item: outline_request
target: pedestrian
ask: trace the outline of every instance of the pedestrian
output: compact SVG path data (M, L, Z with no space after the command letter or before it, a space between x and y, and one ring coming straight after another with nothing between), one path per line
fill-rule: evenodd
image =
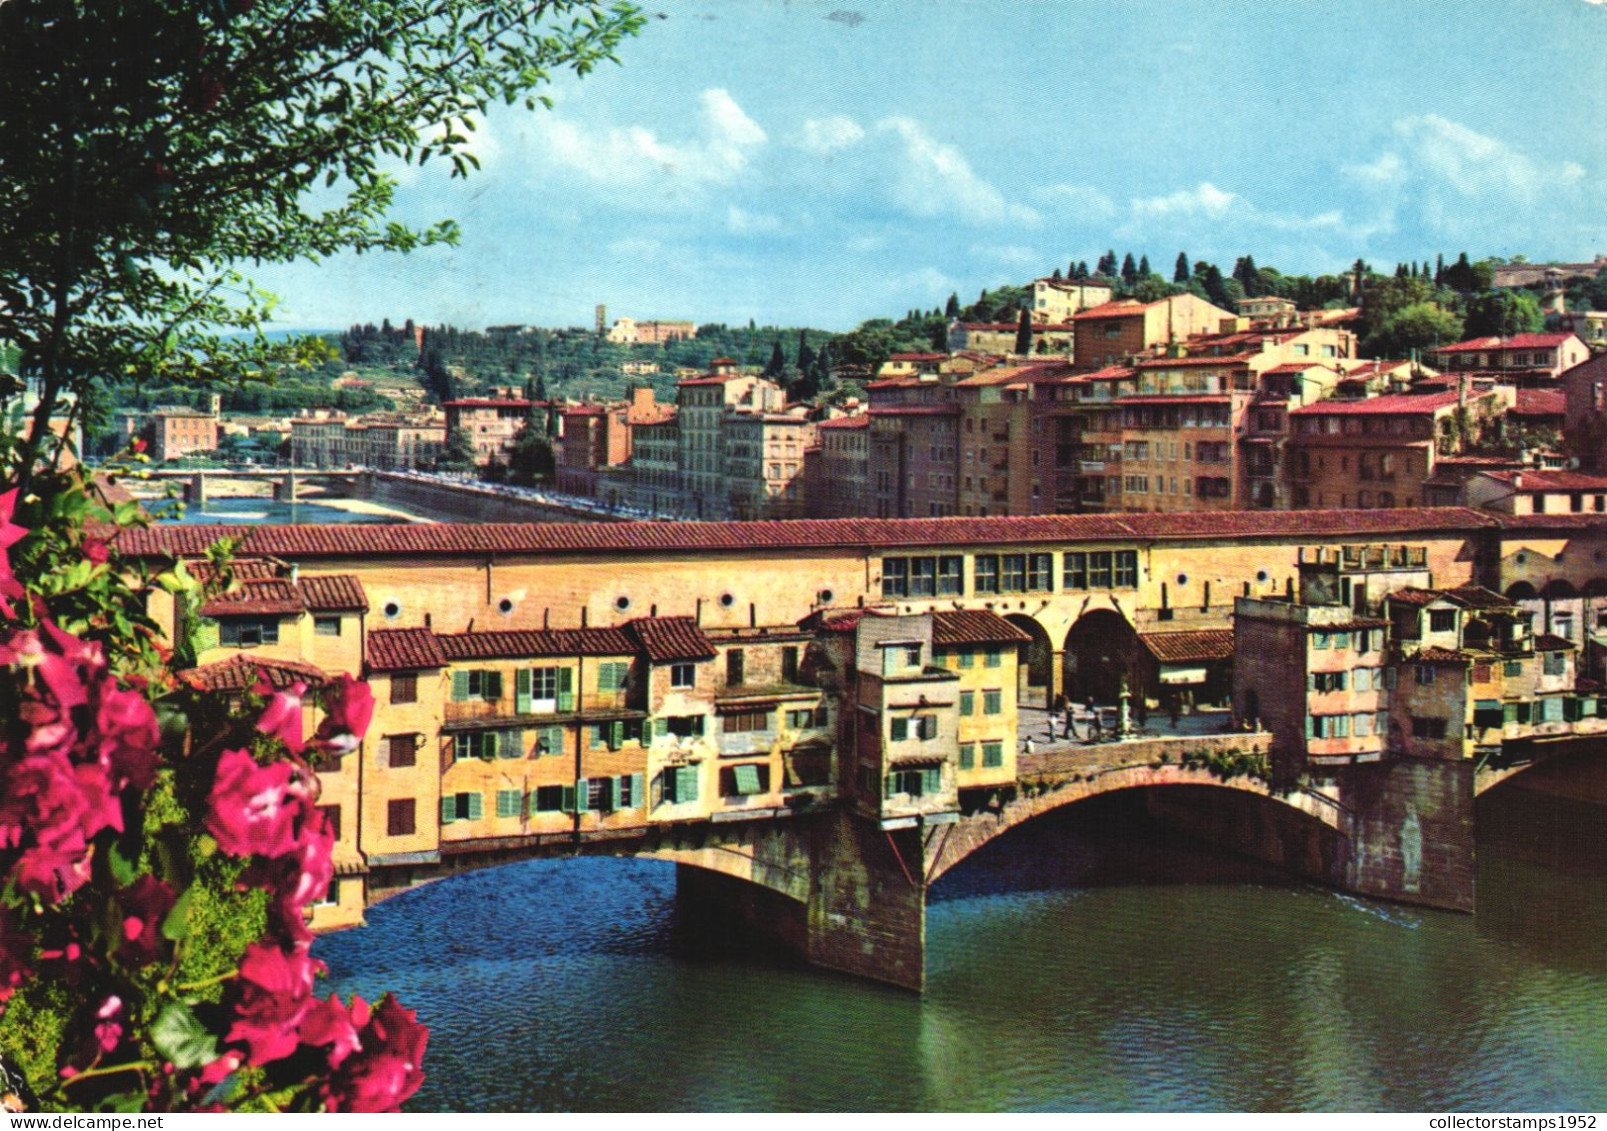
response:
M1170 725L1174 729L1178 727L1180 719L1180 702L1179 697L1174 693L1170 693L1167 698L1167 706Z
M1054 698L1052 710L1055 717L1069 715L1070 705L1069 699L1063 691Z
M1034 754L1035 745L1033 740L1030 735L1023 740L1023 755L1030 757Z
M1064 716L1064 731L1062 737L1065 739L1076 739L1080 738L1074 726L1074 712L1069 701L1067 701Z

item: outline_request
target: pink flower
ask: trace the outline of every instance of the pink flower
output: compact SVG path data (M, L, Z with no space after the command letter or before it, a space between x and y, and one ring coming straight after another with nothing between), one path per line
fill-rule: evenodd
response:
M89 841L104 828L123 829L121 808L99 765L71 765L60 755L29 755L9 766L0 786L0 846L21 848L11 873L19 888L56 903L88 880L90 869Z
M33 938L20 929L14 917L14 912L7 908L0 907L0 1006L11 997L31 972L30 961L34 945Z
M338 995L332 994L327 1001L321 1001L311 1007L303 1019L299 1032L301 1044L317 1047L328 1047L328 1064L337 1068L348 1055L361 1049L358 1028L367 1023L369 1010L361 997L354 997L350 1008L341 1004Z
M148 965L161 957L163 940L160 926L176 903L176 895L171 886L147 873L117 893L118 904L123 914L122 927L123 940L116 950L116 959L127 968L136 968Z
M308 782L300 776L302 771L285 760L261 767L244 750L229 750L220 757L205 823L225 852L239 857L257 854L269 857L283 856L295 850L301 838L298 825L310 810Z
M303 945L287 951L275 946L252 944L243 956L235 985L234 1020L225 1039L244 1043L248 1048L247 1058L251 1064L262 1065L290 1055L298 1045L297 1032L312 1002L311 995L315 974L324 967L311 957Z
M314 741L321 748L337 754L344 754L356 749L368 729L375 707L372 691L366 682L354 680L347 674L340 674L330 685L324 695L325 717L318 727Z
M123 1004L118 996L110 995L96 1012L96 1023L94 1029L95 1043L99 1056L113 1052L121 1042L124 1030L121 1020Z
M294 753L300 754L304 748L302 724L302 697L307 689L306 683L298 681L287 691L274 692L257 723L257 731L279 739ZM261 678L252 690L257 693L268 693L271 689Z
M392 996L386 995L370 1013L359 997L353 1000L353 1021L358 1024L358 1049L343 1057L322 1089L327 1109L336 1112L395 1112L423 1083L422 1061L429 1030L417 1022L415 1013L402 1007Z
M95 564L105 564L109 559L109 547L107 542L99 538L85 537L81 549L85 559Z
M99 760L118 784L129 784L143 792L153 784L160 761L156 748L160 739L160 732L154 711L145 696L136 690L120 690L108 679L99 696L96 723L99 736L98 751Z

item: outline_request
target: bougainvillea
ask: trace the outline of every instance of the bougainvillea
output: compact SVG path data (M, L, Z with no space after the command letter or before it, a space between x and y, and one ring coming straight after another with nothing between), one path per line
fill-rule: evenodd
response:
M0 1037L12 1011L23 1010L36 1051L29 1078L37 1104L47 1110L395 1110L420 1087L427 1031L389 995L375 1005L315 993L324 966L312 956L307 910L326 896L333 874L334 831L317 807L319 781L306 757L338 758L359 748L374 708L368 685L345 675L330 682L317 703L323 717L310 740L302 732L305 686L275 692L262 680L232 713L170 674L168 652L142 611L146 590L193 587L182 568L131 582L119 571L114 529L84 540L79 508L37 545L11 520L18 501L14 492L0 496ZM75 531L85 551L77 584L41 583L14 573L10 550L21 543L36 571L54 549L73 546ZM250 940L219 952L220 938ZM204 735L189 720L206 720Z

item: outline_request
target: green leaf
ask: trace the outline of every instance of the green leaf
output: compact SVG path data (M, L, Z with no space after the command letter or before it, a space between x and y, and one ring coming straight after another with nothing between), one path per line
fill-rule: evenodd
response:
M151 1041L160 1054L181 1070L201 1066L217 1058L217 1036L207 1030L188 1005L182 1002L169 1002L158 1014L151 1028Z
M168 940L177 942L187 937L190 931L189 914L194 887L192 886L180 894L171 910L162 922L161 929L163 936Z
M107 861L112 877L119 887L126 887L132 884L137 877L137 868L139 849L137 842L133 845L125 847L124 842L120 839L112 841L107 851Z

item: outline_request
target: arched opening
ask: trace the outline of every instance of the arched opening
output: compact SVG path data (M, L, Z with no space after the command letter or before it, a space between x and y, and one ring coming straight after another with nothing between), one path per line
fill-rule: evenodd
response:
M1080 703L1090 699L1103 706L1117 703L1124 686L1134 697L1142 693L1141 685L1143 668L1140 642L1135 629L1122 614L1110 609L1098 609L1085 614L1069 629L1065 649L1065 690L1070 698Z
M1541 591L1539 596L1548 601L1563 600L1578 597L1578 591L1572 583L1564 579L1556 579L1547 583Z
M1583 592L1586 597L1597 598L1607 597L1607 578L1595 577L1586 582Z
M1021 614L1006 614L1005 619L1032 638L1020 648L1018 697L1021 704L1047 707L1053 696L1053 645L1045 629L1034 618Z
M1509 586L1504 595L1510 600L1517 602L1537 599L1538 594L1534 586L1526 581L1518 581Z

